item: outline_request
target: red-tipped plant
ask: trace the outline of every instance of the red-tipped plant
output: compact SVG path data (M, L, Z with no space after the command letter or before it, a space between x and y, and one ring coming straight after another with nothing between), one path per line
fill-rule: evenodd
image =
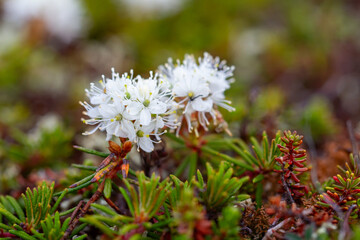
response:
M277 161L281 168L280 170L273 170L280 173L281 173L281 181L283 185L285 191L287 195L287 200L289 203L293 203L294 199L298 199L308 192L308 188L305 186L300 184L300 180L298 176L309 170L304 164L306 160L306 150L299 147L302 143L303 136L297 134L295 130L292 134L291 131L284 131L284 136L280 138L284 145L277 145L283 156L280 156L274 159Z
M317 203L319 208L325 208L331 210L337 210L336 207L340 210L345 212L348 211L353 214L357 213L359 216L360 212L357 207L359 205L360 181L360 176L358 167L354 160L353 155L350 155L351 164L354 168L350 167L348 163L346 163L346 169L339 167L342 173L332 177L335 182L330 186L326 188L327 192L320 195L321 201Z

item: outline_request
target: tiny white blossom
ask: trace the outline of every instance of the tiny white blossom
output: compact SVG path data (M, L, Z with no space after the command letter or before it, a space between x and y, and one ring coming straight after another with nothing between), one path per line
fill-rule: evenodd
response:
M228 67L224 61L220 61L219 57L213 58L210 54L205 53L203 58L199 58L198 63L192 55L186 55L182 63L178 59L175 65L171 59L163 66L159 66L160 77L170 83L173 95L175 99L179 104L179 108L183 110L180 119L180 123L185 119L189 132L197 128L197 123L194 122L195 119L206 131L209 124L208 116L211 116L216 125L216 119L219 114L217 107L222 107L232 112L235 109L229 105L231 102L225 99L224 92L230 88L230 83L234 80L232 79L234 67Z
M151 138L150 136L152 131L154 130L154 124L150 124L146 126L142 126L137 122L135 123L136 129L136 133L135 137L134 142L137 143L138 149L140 148L146 152L152 152L154 149L154 142Z
M132 102L128 104L127 109L128 113L133 116L137 116L139 119L139 123L143 125L149 125L152 119L152 114L165 114L168 108L168 104L164 101L162 101L162 97L169 94L169 92L161 92L161 85L159 85L157 79L151 76L149 79L143 79L139 78L136 83L136 86L133 93L134 97Z
M89 132L85 132L84 135L88 135L93 133L97 130L106 131L108 141L113 136L125 138L137 144L139 149L150 153L154 149L152 137L160 142L160 135L164 133L164 128L176 128L176 118L171 116L175 113L173 109L175 105L170 91L166 82L158 79L158 76L151 73L149 79L144 79L139 76L133 78L133 73L131 70L129 76L126 72L121 76L112 69L112 79L103 77L99 85L91 84L90 90L85 90L90 100L90 104L86 102L80 102L86 110L84 114L90 117L83 122L96 127Z

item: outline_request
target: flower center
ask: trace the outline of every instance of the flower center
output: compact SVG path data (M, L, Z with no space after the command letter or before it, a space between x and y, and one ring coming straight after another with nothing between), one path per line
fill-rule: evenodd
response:
M147 98L143 103L144 106L147 107L149 106L150 102Z
M139 129L136 133L137 136L139 137L143 137L144 136L144 132L140 130Z
M130 93L129 92L125 92L125 97L126 99L130 99L131 97Z
M117 116L116 114L115 120L117 121L121 121L123 118L124 117L120 114L118 114Z
M194 96L194 92L191 91L188 93L188 97L191 98Z

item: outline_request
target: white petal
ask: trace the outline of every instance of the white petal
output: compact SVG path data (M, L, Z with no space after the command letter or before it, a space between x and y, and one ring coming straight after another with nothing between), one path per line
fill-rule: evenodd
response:
M166 112L167 106L166 104L162 102L157 100L153 100L153 102L152 100L149 106L150 112L153 114L162 114Z
M191 102L192 108L197 111L211 111L213 104L213 103L212 99L209 98L204 100L201 98L197 98Z
M98 111L99 109L100 114L104 117L102 118L114 118L117 114L113 106L112 106L108 104L102 104L101 106L100 104Z
M136 138L136 132L134 126L134 124L132 122L124 120L125 121L122 121L123 124L122 125L127 134L127 136L131 142L132 141Z
M98 107L94 107L96 108L92 108L87 111L87 115L91 118L95 118L99 117L100 113Z
M146 152L152 152L154 150L154 146L152 142L149 137L142 137L141 139L140 137L138 144L140 148Z
M100 94L98 95L92 96L90 99L90 103L95 105L97 104L101 104L106 102L108 98L109 97L105 94Z
M150 124L151 120L151 114L148 108L144 108L140 113L140 124L145 126Z
M150 134L154 129L156 125L156 124L155 122L151 122L147 125L143 125L141 128L142 131L146 134Z
M126 111L131 115L138 115L142 109L143 108L143 104L142 104L138 102L133 102L131 103L127 106Z
M111 123L106 127L106 131L108 134L115 135L116 129L118 125L118 124L117 122L113 122Z

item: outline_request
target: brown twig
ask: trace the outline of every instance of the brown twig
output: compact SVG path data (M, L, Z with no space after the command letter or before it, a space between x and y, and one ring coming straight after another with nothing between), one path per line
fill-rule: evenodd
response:
M103 180L99 186L97 190L82 209L79 208L77 206L77 211L73 213L74 217L70 223L69 227L68 227L63 236L61 239L62 240L66 240L69 236L76 226L80 218L84 216L90 207L92 203L93 203L99 199L102 194L104 188L105 182L105 180ZM80 209L80 213L78 215L77 213L79 210Z
M122 212L119 207L117 207L113 201L111 199L104 197L105 201L107 202L109 206L113 208L117 213L122 214Z
M83 206L84 205L84 201L82 199L78 204L76 208L72 214L71 217L70 223L74 221L74 219L79 211Z
M283 173L282 171L281 176L281 178L282 184L284 188L286 193L287 193L287 203L293 204L295 203L292 197L291 192L287 183L285 180L284 173L284 166L282 166Z
M273 233L280 229L281 228L286 224L291 221L291 218L288 218L286 219L275 226L273 227L268 230L263 238L263 240L273 239L271 238L273 234Z

